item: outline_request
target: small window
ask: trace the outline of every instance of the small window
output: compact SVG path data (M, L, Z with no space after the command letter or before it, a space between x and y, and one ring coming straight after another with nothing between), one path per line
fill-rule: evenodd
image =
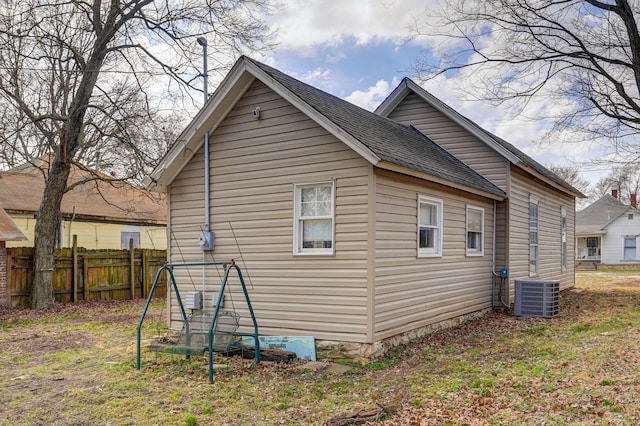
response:
M334 182L325 182L316 184L300 185L295 186L294 254L334 254Z
M531 277L539 274L539 258L538 235L539 224L538 221L539 208L537 199L531 196L529 204L529 272Z
M124 250L128 250L130 246L130 240L133 239L133 244L135 249L140 248L140 232L121 232L121 248Z
M597 237L587 237L586 240L586 244L588 248L598 248L599 246Z
M623 256L624 260L636 260L636 249L637 245L635 236L624 236L623 239Z
M484 243L483 239L484 233L484 209L479 207L467 206L466 219L466 233L467 255L483 255L483 249Z
M564 273L567 269L567 229L566 208L561 206L561 227L560 231L561 241L561 269Z
M442 256L442 217L443 205L442 200L432 198L424 196L419 196L418 203L418 257Z
M634 215L632 214L628 214L628 220L632 220L634 219Z

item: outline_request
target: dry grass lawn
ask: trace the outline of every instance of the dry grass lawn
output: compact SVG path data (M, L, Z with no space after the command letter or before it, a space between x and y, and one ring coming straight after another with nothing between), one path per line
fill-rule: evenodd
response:
M340 424L340 416L380 412L371 425L640 425L640 271L579 272L577 289L561 293L561 314L553 319L521 318L497 313L392 350L385 358L366 365L351 365L344 371L333 375L323 368L304 369L300 363L287 365L257 364L236 359L226 360L228 367L217 372L215 384L208 384L206 358L145 354L141 371L135 369L135 330L144 301L112 303L98 302L59 306L51 313L0 307L0 425L259 425ZM155 304L150 315L161 319L161 304Z

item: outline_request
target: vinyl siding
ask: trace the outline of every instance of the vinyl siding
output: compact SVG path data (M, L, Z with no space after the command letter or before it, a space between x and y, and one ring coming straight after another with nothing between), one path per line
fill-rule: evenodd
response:
M506 191L508 169L509 165L508 161L498 153L427 103L414 93L410 93L389 115L390 119L406 124L412 125L477 172L500 188Z
M319 339L359 342L367 342L367 264L369 256L368 215L372 166L353 151L260 82L255 82L241 98L210 137L211 179L211 222L215 237L214 259L221 261L236 259L243 271L261 334L278 335L313 335ZM294 184L321 182L335 180L335 256L293 256ZM170 186L170 222L174 230L171 240L172 261L201 260L204 256L197 246L197 237L203 222L203 192L202 151L198 153ZM227 296L224 308L234 310L241 315L243 327L248 325L249 316L236 277L231 282L231 300ZM202 288L202 271L195 267L190 276L181 271L178 275L180 292ZM220 284L219 271L206 270L206 303L210 306L211 292L218 290ZM178 310L173 302L170 316L175 324L180 318ZM259 105L262 117L257 121L251 113ZM212 260L208 252L203 258Z
M640 233L640 213L631 211L622 215L611 223L605 227L606 233L602 238L602 263L607 264L627 264L638 263L640 260L640 238L637 237ZM624 236L636 236L636 255L635 260L625 260L623 250ZM628 218L629 213L633 215L633 219Z
M575 282L575 204L575 198L563 194L534 179L530 175L526 175L514 166L512 170L511 179L510 217L509 244L510 294L513 294L514 279L523 279L559 280L561 289L565 289L574 286ZM535 276L529 276L529 202L531 194L537 198L539 203L539 274ZM567 231L567 269L563 273L561 269L561 206L566 207Z
M492 250L493 202L477 197L469 198L468 194L388 172L379 172L376 177L375 234L376 254L375 277L375 341L414 329L491 307L492 285ZM443 200L444 220L442 257L417 258L417 204L418 194ZM466 256L466 204L484 208L484 257Z
M99 222L62 221L62 241L63 247L71 247L73 243L73 236L76 235L78 247L92 250L97 249L121 249L121 232L139 232L141 249L167 249L166 226L141 226ZM6 247L33 247L35 219L31 217L13 217L12 219L28 239L24 241L12 241L6 242Z

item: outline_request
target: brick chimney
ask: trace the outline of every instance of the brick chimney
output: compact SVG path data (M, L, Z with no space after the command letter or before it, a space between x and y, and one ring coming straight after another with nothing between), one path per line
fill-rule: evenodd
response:
M618 199L618 186L617 184L613 184L611 187L611 194L614 198Z
M634 207L632 208L637 209L637 196L634 192L633 194L630 194L630 199L631 207Z

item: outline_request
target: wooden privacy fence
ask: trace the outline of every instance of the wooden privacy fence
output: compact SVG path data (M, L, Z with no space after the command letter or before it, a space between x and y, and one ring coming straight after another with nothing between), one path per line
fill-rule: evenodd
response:
M76 247L55 250L55 265L52 282L55 298L57 302L74 302L80 300L120 300L147 297L157 272L166 261L166 250L135 249L125 250L87 250ZM29 305L33 271L33 247L21 247L19 248L7 248L7 291L8 301L11 306ZM161 297L166 296L166 274L160 277L154 296Z

